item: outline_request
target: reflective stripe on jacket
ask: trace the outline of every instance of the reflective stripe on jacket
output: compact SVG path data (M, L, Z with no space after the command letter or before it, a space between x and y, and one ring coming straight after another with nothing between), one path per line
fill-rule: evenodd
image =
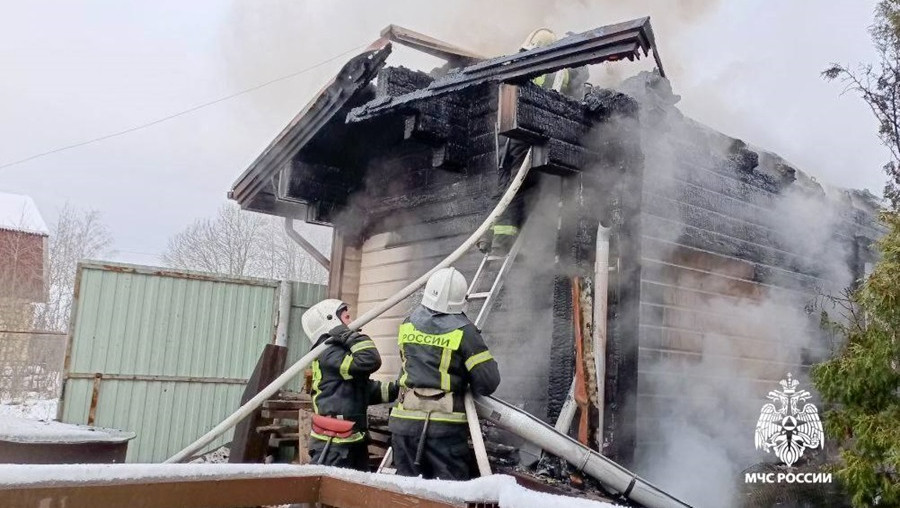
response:
M383 383L369 379L370 375L381 367L381 358L372 340L367 335L357 334L345 346L332 344L312 364L312 398L313 410L317 414L355 421L354 431L364 432L367 428L366 414L368 405L390 402L396 399L397 389L395 383ZM363 438L356 435L333 442L351 442ZM327 340L328 336L324 336L316 345ZM313 433L312 437L320 439L324 438Z
M466 423L461 397L469 387L475 394L488 395L495 391L500 382L499 369L480 333L464 314L453 315L437 313L420 305L400 327L398 337L401 360L401 370L399 384L406 389L423 388L437 389L454 394L454 405L452 413L440 413L432 412L430 420L438 424L449 424L456 428ZM391 431L414 436L424 422L427 413L404 408L401 402L391 412Z

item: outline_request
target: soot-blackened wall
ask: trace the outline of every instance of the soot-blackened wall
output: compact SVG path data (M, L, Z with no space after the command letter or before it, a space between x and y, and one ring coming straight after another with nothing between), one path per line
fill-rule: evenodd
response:
M643 146L646 159L642 186L640 283L637 394L637 454L646 463L659 459L674 442L694 431L716 443L749 440L726 437L751 435L764 398L790 372L806 386L809 365L828 357L835 345L818 324L820 310L829 310L827 295L837 295L860 275L860 242L867 245L879 234L872 211L854 206L846 192L830 193L780 158L720 134L686 118L658 96L646 92L650 87L635 94L641 100ZM752 447L736 445L737 454L752 455Z

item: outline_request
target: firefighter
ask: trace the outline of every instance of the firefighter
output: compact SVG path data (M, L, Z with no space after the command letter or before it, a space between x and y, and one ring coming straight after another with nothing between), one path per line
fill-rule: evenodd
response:
M398 337L401 360L400 395L389 419L395 467L398 475L451 480L466 480L471 478L472 453L468 445L468 429L464 405L464 393L470 389L476 395L489 395L495 391L500 382L499 369L479 331L464 314L467 284L463 275L453 268L445 268L435 272L427 281L421 303L400 327Z
M490 233L478 241L477 246L481 251L496 256L505 256L513 244L524 221L524 191L534 185L534 178L530 175L508 207L493 226ZM587 81L587 67L572 69L564 69L533 78L532 83L546 89L553 89L567 96L581 100L584 86ZM518 140L507 138L502 149L498 177L497 188L494 198L498 199L506 190L519 167L524 160L530 145ZM525 40L519 51L527 51L548 46L558 40L556 34L547 28L540 28L533 31Z
M368 457L367 408L369 404L387 403L396 399L398 390L395 383L383 383L369 379L370 375L381 367L381 358L375 344L367 335L346 328L351 321L348 304L336 299L326 299L313 306L303 314L301 320L304 331L315 348L323 343L329 346L312 364L312 405L315 413L309 446L309 451L312 463L356 469L364 471L369 470Z

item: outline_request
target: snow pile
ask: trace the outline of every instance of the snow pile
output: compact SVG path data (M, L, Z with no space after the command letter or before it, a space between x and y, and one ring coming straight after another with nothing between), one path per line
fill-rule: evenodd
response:
M22 443L78 443L101 442L121 442L129 440L135 437L134 433L108 429L69 424L52 421L41 421L0 415L0 440L4 441Z
M0 465L0 486L19 487L28 485L57 486L101 482L133 483L142 482L184 481L194 479L258 478L291 476L296 477L325 476L420 497L454 503L476 502L497 503L504 508L614 508L612 504L535 492L518 485L513 477L505 475L495 475L464 482L433 480L369 473L323 466L303 466L284 464L86 464L82 465Z
M0 416L6 416L38 420L50 420L55 419L57 413L58 399L42 400L33 400L29 399L21 403L7 402L0 404Z

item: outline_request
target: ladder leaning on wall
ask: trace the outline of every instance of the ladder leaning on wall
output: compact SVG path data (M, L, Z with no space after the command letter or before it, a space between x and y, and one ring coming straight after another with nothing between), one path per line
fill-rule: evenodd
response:
M486 321L489 314L494 305L501 290L505 279L523 243L525 227L519 233L514 243L505 255L493 255L489 252L485 253L466 292L466 301L483 301L477 316L473 322L476 328L480 330ZM478 453L478 449L484 449L483 442L480 447L476 445L476 458L479 463L479 468L483 476L490 473L487 463L487 457L482 454ZM388 448L376 471L380 473L392 464L392 448ZM494 271L497 264L501 265L489 286L483 290L479 290L481 280ZM471 439L475 440L481 438L480 432L476 437L474 432ZM467 392L466 399L471 397Z

